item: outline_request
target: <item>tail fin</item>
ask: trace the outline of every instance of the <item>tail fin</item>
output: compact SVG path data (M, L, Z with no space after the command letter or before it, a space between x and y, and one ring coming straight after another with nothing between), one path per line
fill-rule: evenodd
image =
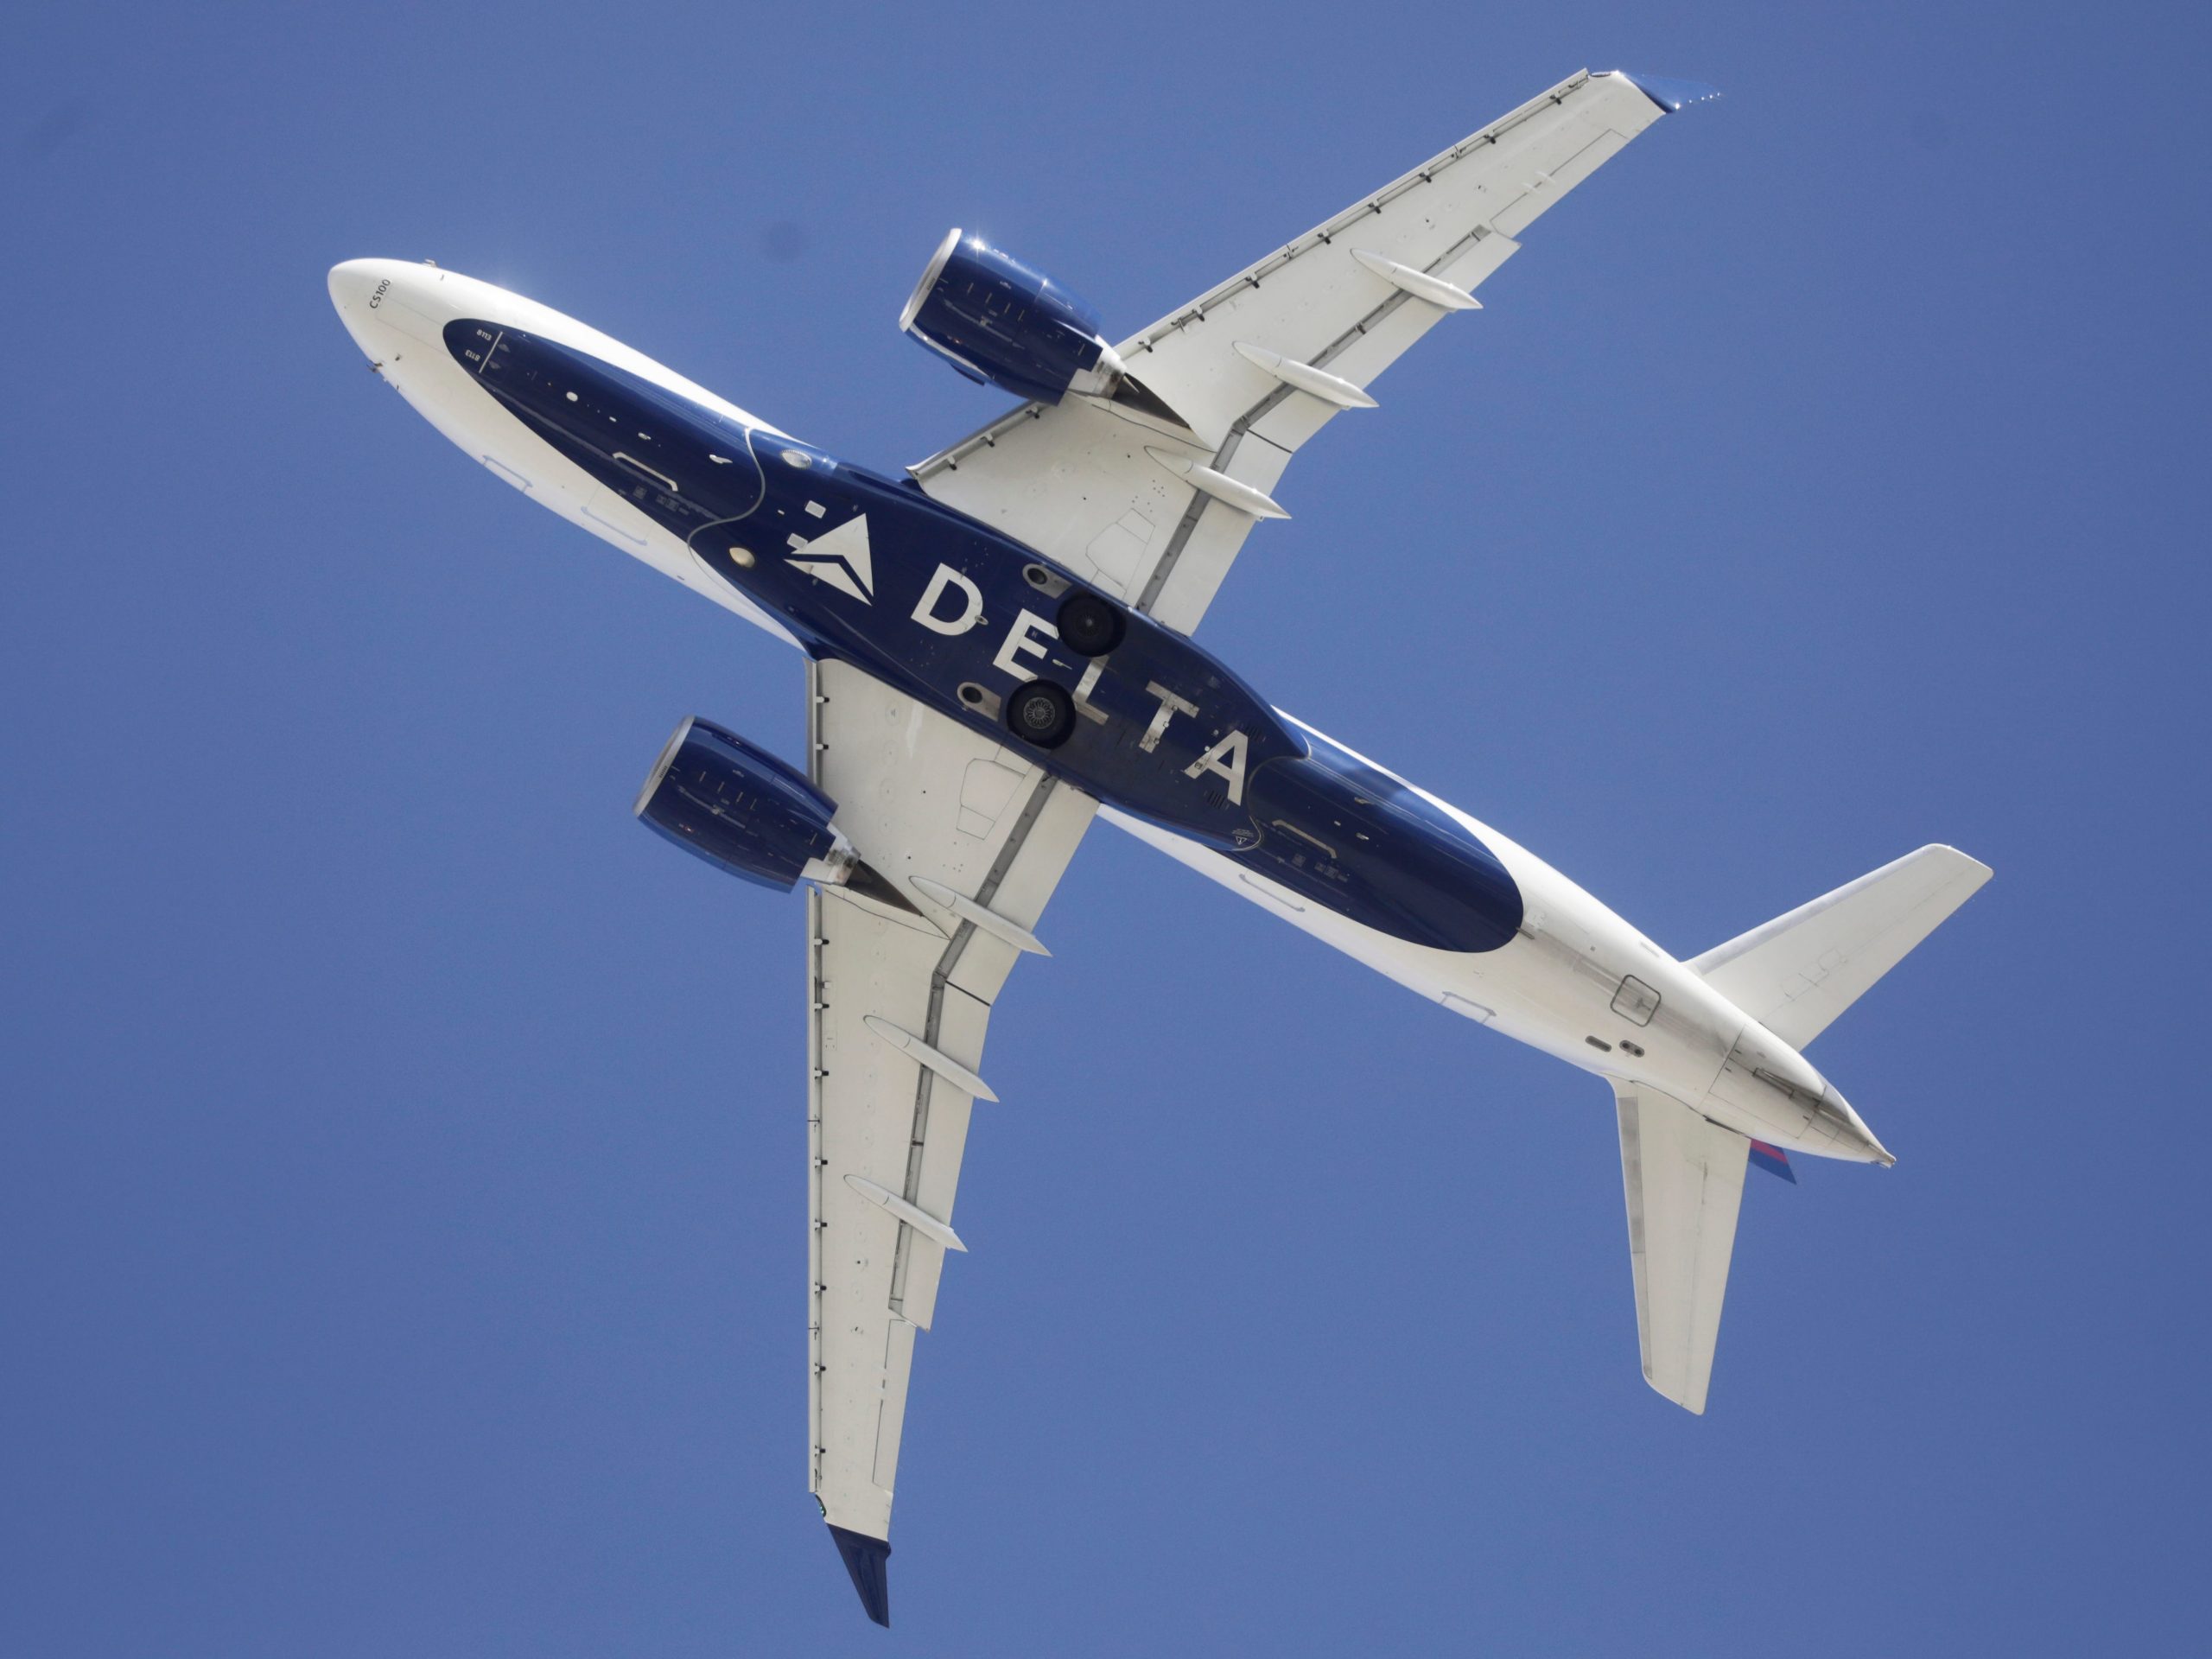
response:
M1802 1049L1980 888L1992 874L1990 868L1947 845L1929 845L1703 954L1689 964L1717 989L1783 1039Z

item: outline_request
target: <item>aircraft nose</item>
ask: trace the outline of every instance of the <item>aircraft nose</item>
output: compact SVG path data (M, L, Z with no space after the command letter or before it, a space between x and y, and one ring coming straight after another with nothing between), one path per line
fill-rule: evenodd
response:
M327 279L328 290L334 307L349 325L373 320L372 315L405 268L391 260L364 258L344 261L331 268Z
M451 309L441 304L435 269L391 259L354 259L333 266L327 280L334 307L359 346L372 363L391 364L415 347L439 346L441 326Z
M364 352L373 360L390 355L385 346L388 326L377 317L378 302L390 287L389 261L357 259L340 263L329 270L327 283L331 300L342 322Z
M328 274L327 283L333 303L342 315L358 307L364 307L377 279L373 270L377 262L363 259L344 261L333 266Z

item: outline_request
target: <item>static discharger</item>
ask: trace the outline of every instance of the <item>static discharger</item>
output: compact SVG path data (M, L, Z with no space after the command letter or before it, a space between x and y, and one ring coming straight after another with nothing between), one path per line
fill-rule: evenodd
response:
M980 1076L920 1038L878 1016L871 1014L863 1017L863 1025L880 1039L910 1056L922 1065L975 1096L995 1102L999 1098Z
M861 1197L880 1206L919 1234L951 1250L965 1253L968 1248L950 1225L931 1216L906 1199L875 1183L849 1173L843 1177L846 1185Z
M1030 931L937 881L917 875L909 879L913 887L929 899L1022 951L1048 957L1052 954Z

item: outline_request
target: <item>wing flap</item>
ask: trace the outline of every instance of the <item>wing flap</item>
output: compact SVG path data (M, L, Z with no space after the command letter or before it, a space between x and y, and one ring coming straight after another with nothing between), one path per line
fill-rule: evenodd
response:
M902 1319L894 1319L888 1325L883 1367L883 1401L879 1409L872 1467L874 1483L887 1491L893 1489L900 1440L903 1433L904 1402L910 1383L916 1325Z
M1620 1082L1615 1087L1643 1372L1653 1389L1696 1414L1705 1409L1751 1144L1746 1137L1713 1123L1679 1100L1643 1085Z

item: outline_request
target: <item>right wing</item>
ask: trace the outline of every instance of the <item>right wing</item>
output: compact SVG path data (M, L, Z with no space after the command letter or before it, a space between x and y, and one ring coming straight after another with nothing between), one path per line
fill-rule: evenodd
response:
M1696 1414L1705 1408L1751 1142L1745 1136L1713 1123L1681 1101L1642 1084L1615 1082L1643 1373L1654 1389Z
M900 911L849 886L812 890L809 898L810 1314L810 1483L870 1617L887 1624L887 1541L916 1331L930 1326L947 1249L965 1249L950 1226L989 1010L1039 916L1090 821L1096 804L1003 747L844 663L808 665L810 777L838 804L835 821L870 868L917 908Z
M1008 533L1181 632L1193 632L1293 454L1342 408L1370 404L1363 389L1505 262L1538 216L1668 111L1707 92L1585 71L1574 75L1208 291L1116 348L1141 392L1111 399L1071 396L1055 406L1031 403L910 470L928 494Z

